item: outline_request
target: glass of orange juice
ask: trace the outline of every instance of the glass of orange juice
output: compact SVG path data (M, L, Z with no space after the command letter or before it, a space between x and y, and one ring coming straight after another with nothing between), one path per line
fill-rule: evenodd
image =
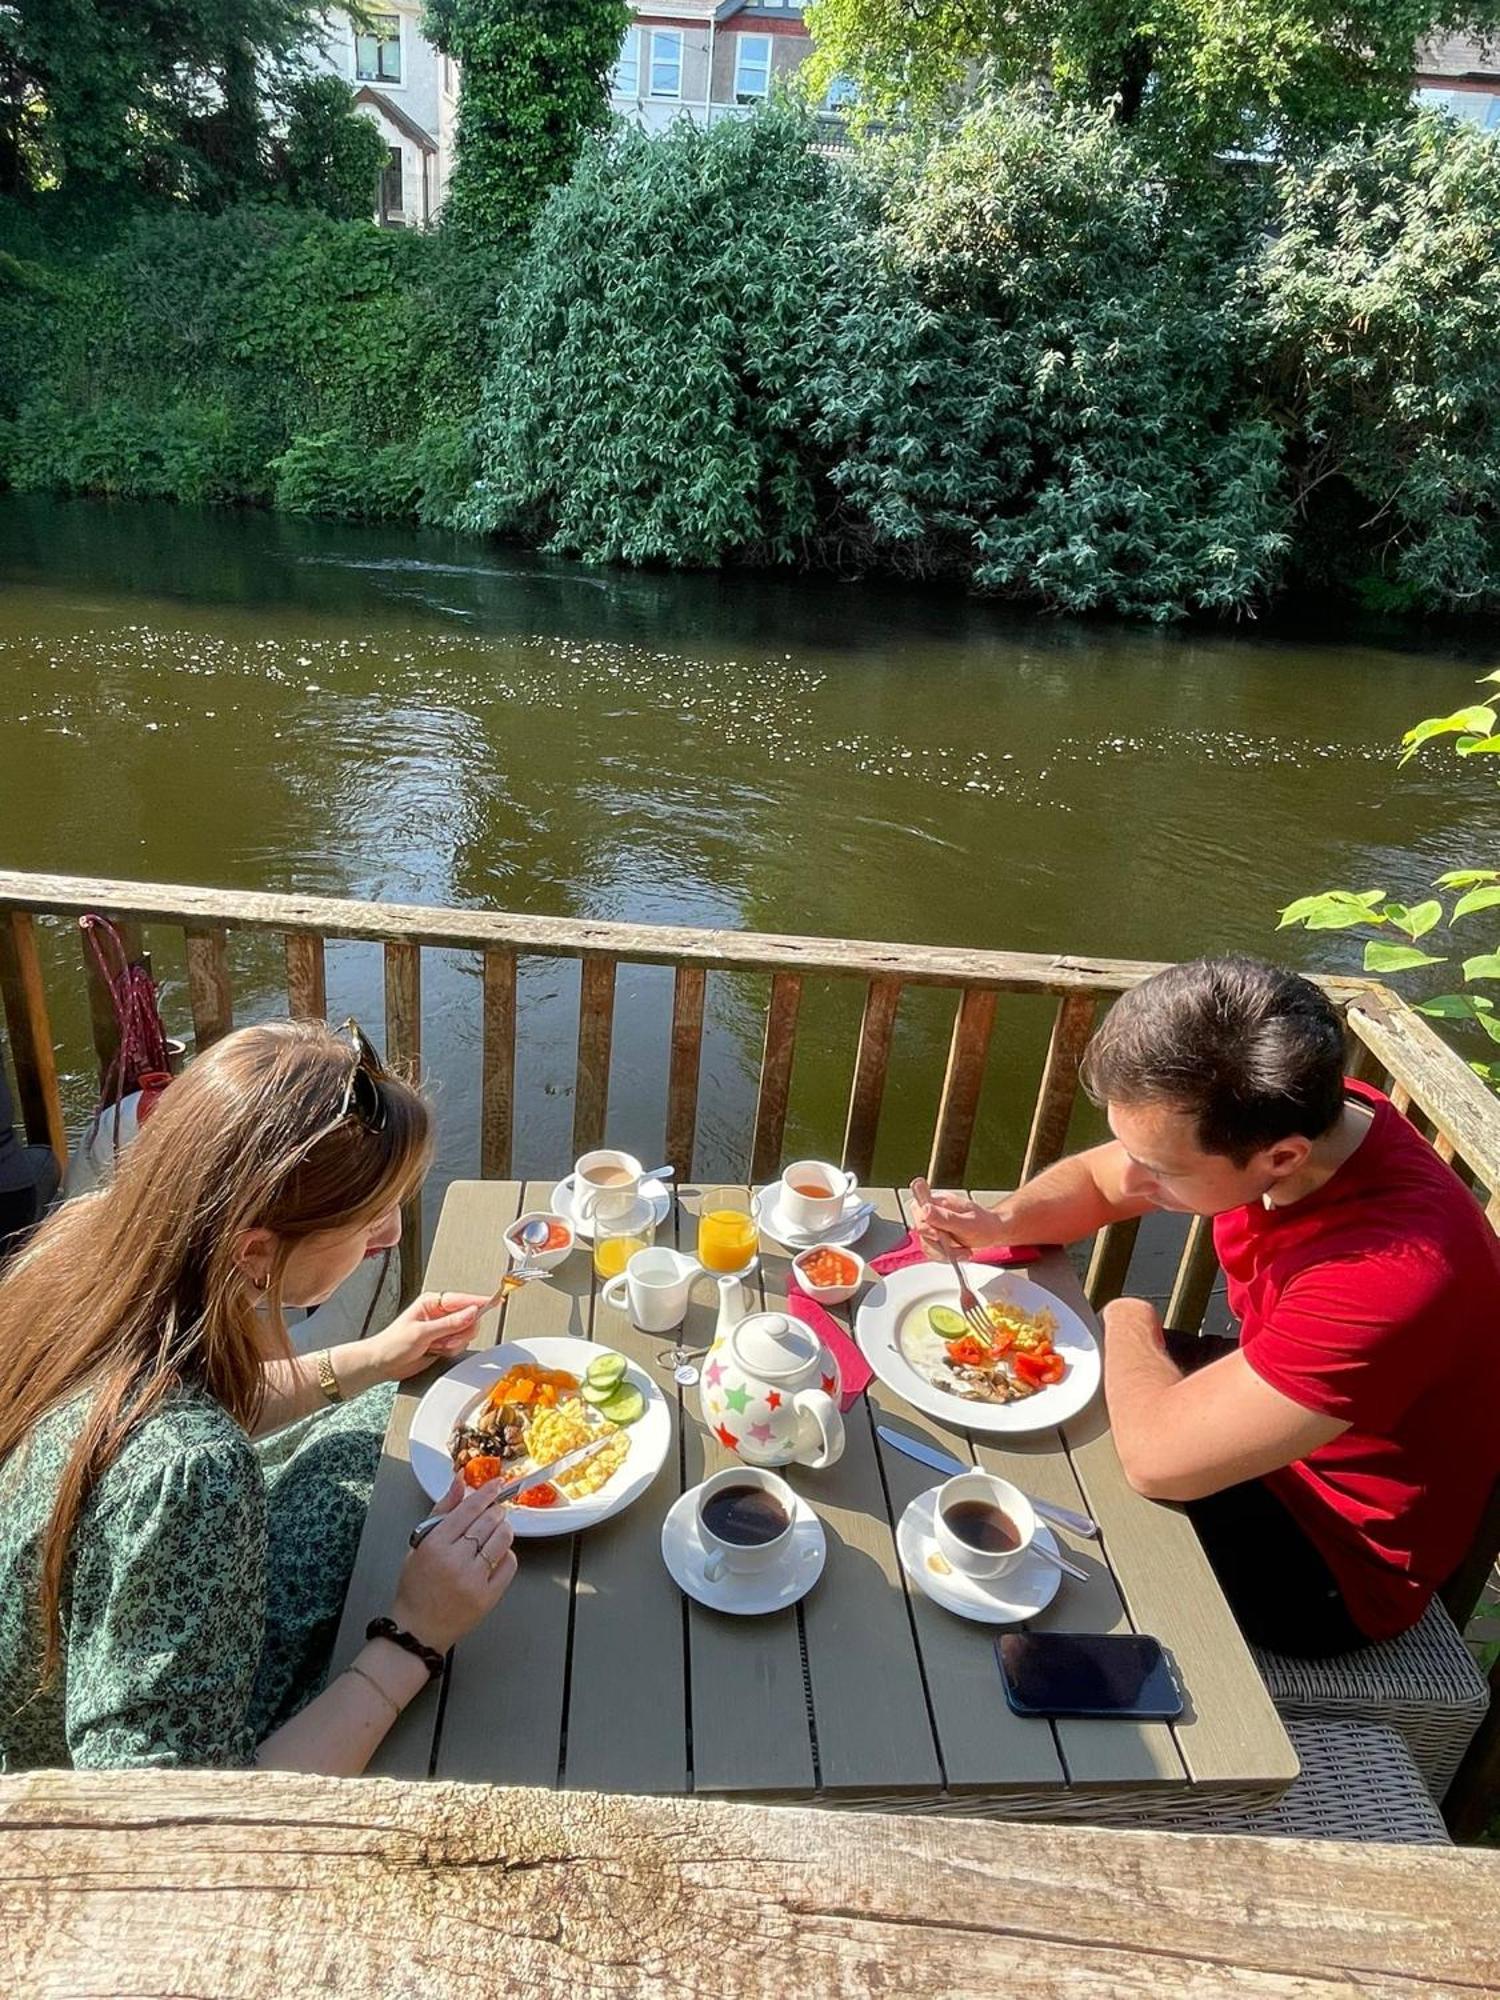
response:
M621 1275L634 1252L654 1246L656 1227L655 1207L649 1199L641 1198L618 1216L595 1215L593 1260L596 1275L602 1283Z
M698 1221L697 1257L704 1269L720 1275L731 1275L746 1271L758 1252L758 1227L751 1212L749 1191L738 1187L717 1187L704 1190Z

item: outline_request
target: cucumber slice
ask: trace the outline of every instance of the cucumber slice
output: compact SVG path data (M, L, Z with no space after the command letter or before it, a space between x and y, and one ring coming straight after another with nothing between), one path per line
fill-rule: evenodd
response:
M614 1391L607 1400L599 1406L601 1414L612 1424L622 1428L632 1424L644 1414L646 1406L645 1398L638 1388L626 1383Z
M588 1363L585 1380L596 1388L609 1389L619 1384L625 1375L627 1366L626 1358L618 1353L608 1352L600 1355Z
M933 1305L928 1312L929 1324L933 1332L946 1341L963 1338L969 1331L966 1321L956 1309L942 1305Z
M583 1400L594 1407L602 1407L617 1393L618 1384L612 1383L601 1385L585 1381L580 1388L580 1395Z

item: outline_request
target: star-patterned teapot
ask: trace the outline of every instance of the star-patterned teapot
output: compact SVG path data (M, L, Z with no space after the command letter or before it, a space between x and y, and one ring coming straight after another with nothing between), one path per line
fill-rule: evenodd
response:
M796 1462L815 1470L832 1465L842 1454L846 1438L838 1407L839 1375L834 1357L810 1328L780 1312L743 1313L744 1300L738 1278L720 1280L721 1300L715 1338L704 1367L700 1396L703 1419L722 1444L750 1464L769 1467Z

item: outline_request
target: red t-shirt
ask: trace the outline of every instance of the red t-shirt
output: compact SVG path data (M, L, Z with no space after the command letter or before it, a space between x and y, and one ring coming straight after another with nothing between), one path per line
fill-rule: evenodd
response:
M1290 1206L1268 1209L1259 1202L1217 1216L1213 1234L1246 1359L1261 1378L1297 1404L1351 1425L1336 1439L1268 1477L1269 1484L1328 1562L1355 1622L1374 1639L1409 1628L1469 1550L1500 1467L1500 1245L1472 1194L1380 1092L1350 1080L1347 1093L1375 1113L1361 1145L1322 1188Z

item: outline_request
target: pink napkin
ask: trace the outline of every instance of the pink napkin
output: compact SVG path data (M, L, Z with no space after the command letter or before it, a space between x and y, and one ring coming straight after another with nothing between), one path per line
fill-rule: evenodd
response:
M846 1412L874 1379L874 1370L852 1337L827 1310L802 1291L794 1269L788 1289L787 1309L790 1316L806 1324L825 1343L837 1362L841 1384L840 1409ZM1037 1261L1044 1252L1037 1246L1010 1246L966 1254L965 1261L996 1267L1025 1265ZM869 1272L881 1276L927 1259L913 1232L898 1246L869 1263Z

